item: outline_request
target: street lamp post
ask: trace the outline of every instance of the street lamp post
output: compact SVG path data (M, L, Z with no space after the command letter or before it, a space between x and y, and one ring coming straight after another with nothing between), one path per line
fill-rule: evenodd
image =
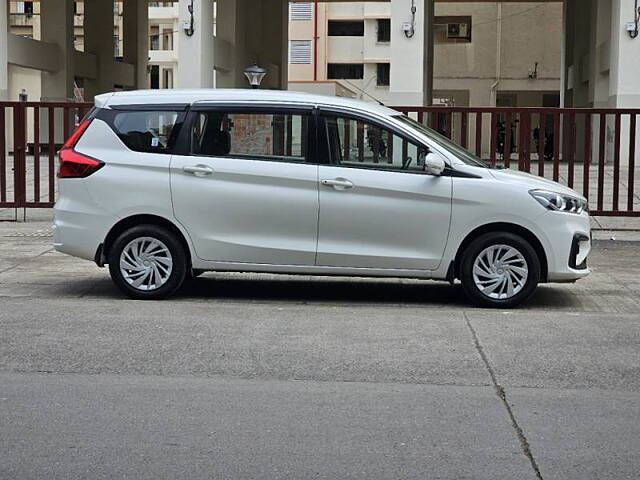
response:
M244 73L253 89L258 89L267 72L266 69L261 67L256 64L253 64L245 69Z

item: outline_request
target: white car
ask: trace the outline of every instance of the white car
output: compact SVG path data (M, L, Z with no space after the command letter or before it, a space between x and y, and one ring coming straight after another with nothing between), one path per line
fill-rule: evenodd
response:
M494 169L442 136L392 109L364 102L285 91L237 90L163 90L108 93L96 97L95 107L60 151L59 199L55 206L54 239L56 250L102 265L108 264L113 281L125 294L138 299L158 299L173 295L186 280L206 271L222 271L381 277L407 277L461 282L468 297L479 306L512 307L527 299L540 282L572 282L589 274L586 262L591 246L587 200L569 188L538 177L510 170Z

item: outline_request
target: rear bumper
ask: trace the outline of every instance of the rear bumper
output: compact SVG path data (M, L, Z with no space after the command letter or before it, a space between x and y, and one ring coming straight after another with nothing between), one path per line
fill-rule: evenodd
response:
M117 217L110 215L99 208L89 197L85 187L79 179L60 180L61 190L60 198L54 207L54 219L53 226L54 248L62 253L93 261L99 245L103 242L110 227L118 221Z

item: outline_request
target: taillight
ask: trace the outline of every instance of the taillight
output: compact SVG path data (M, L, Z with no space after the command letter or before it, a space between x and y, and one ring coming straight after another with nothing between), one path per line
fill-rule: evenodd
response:
M59 153L60 164L57 176L60 178L85 178L92 174L101 168L105 163L79 153L74 150L74 148L80 138L89 125L92 120L84 120L64 144Z

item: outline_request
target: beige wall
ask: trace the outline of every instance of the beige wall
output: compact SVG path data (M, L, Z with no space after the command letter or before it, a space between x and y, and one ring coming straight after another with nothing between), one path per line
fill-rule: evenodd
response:
M444 90L460 92L451 98L477 106L494 105L496 94L491 88L499 79L496 90L550 92L560 90L562 22L562 3L533 3L471 2L457 3L437 2L435 12L437 16L472 15L472 43L436 44L434 59L434 86L439 96L446 96ZM365 75L362 81L349 81L384 101L389 88L376 86L375 81L368 82L370 76L375 75L375 62L390 62L393 70L390 45L376 43L376 18L390 18L390 2L362 2L319 4L318 80L326 80L326 63L331 62L365 62ZM326 38L327 19L365 19L365 38L338 37ZM290 39L313 39L313 21L307 22L289 22ZM313 65L290 65L290 81L313 79ZM535 62L539 62L537 79L529 79L529 71L534 69ZM501 8L502 21L498 29L498 16ZM530 97L541 99L541 94Z

